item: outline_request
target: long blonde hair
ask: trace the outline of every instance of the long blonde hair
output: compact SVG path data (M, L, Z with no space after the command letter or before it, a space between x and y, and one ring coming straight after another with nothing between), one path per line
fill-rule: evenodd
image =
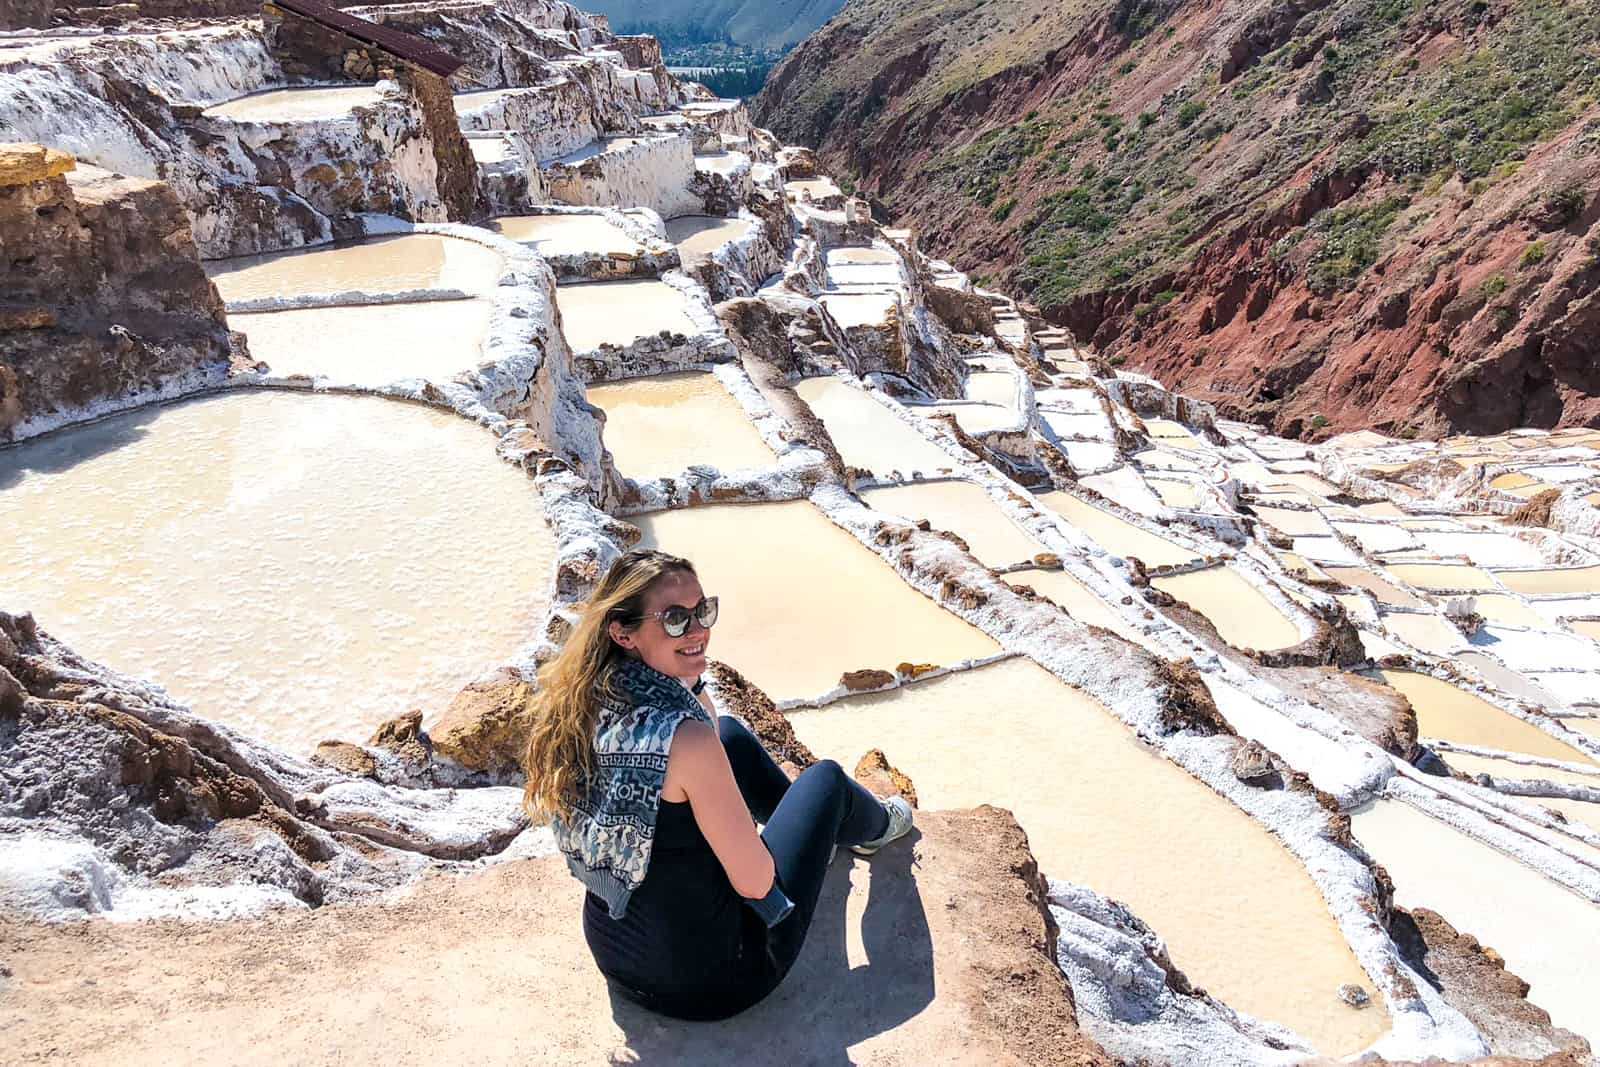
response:
M581 784L593 770L595 725L598 714L597 688L604 683L614 660L624 653L610 637L609 626L613 620L630 629L641 623L646 595L659 580L676 573L696 574L693 565L684 559L651 549L627 552L613 564L584 608L580 619L558 655L539 671L537 688L530 700L531 728L524 761L527 778L523 803L536 822L553 815L569 816Z

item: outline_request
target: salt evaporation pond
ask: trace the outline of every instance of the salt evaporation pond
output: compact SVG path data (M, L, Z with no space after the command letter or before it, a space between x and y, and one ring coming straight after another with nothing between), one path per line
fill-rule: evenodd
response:
M1221 638L1234 647L1243 649L1274 650L1294 646L1303 639L1298 627L1257 588L1236 571L1226 566L1215 566L1179 575L1151 578L1152 585L1186 603L1212 623Z
M677 246L684 269L690 269L706 262L714 252L745 233L751 225L751 221L747 219L706 216L683 216L665 221L667 239Z
M487 334L493 306L488 300L452 300L380 305L354 305L258 313L234 313L229 316L230 327L246 333L252 358L266 362L275 375L327 376L341 383L375 387L406 379L418 378L445 381L484 362L482 343Z
M978 402L917 405L912 410L926 418L936 414L950 414L955 416L957 422L965 432L975 435L993 432L1015 427L1019 420L1018 416L1010 407Z
M1600 1014L1595 1011L1594 961L1600 958L1600 909L1522 864L1399 801L1382 800L1352 814L1352 826L1357 839L1389 873L1395 885L1395 903L1408 908L1426 907L1444 916L1456 929L1471 935L1504 958L1506 969L1529 983L1529 1000L1549 1012L1554 1025L1575 1031L1600 1048Z
M707 463L721 470L771 466L776 459L733 396L711 373L690 372L586 386L587 400L607 413L603 438L621 474L637 480L681 475L688 466Z
M598 256L612 255L635 257L644 254L645 249L640 243L603 215L596 213L563 213L557 214L500 217L492 222L492 228L501 235L530 247L542 255L549 256L592 254Z
M1195 553L1062 491L1051 491L1037 495L1037 500L1062 516L1068 524L1080 530L1107 552L1123 558L1134 557L1151 567L1189 563L1199 558Z
M846 464L882 475L898 471L904 476L916 472L930 473L954 469L956 461L881 403L836 377L818 377L796 383L795 391L821 420Z
M1516 571L1501 571L1496 574L1507 588L1515 592L1528 594L1600 593L1600 566L1557 568Z
M662 333L691 336L700 332L688 315L685 294L667 283L652 279L629 279L614 281L579 284L563 284L557 287L557 303L565 336L574 352L589 352L608 344L623 348L640 338Z
M158 682L200 714L302 753L327 737L364 741L379 722L413 708L438 711L464 683L539 633L555 548L535 491L523 473L496 458L491 436L455 415L389 400L259 390L142 409L0 451L0 547L8 610L34 611L42 627L91 659Z
M322 120L338 118L349 114L354 108L375 106L383 100L383 94L373 85L326 87L295 87L264 91L237 98L205 109L203 113L206 117L263 123Z
M863 491L859 496L869 507L913 521L926 518L934 528L954 533L967 543L973 555L986 566L999 567L1030 561L1045 548L1012 523L980 486L961 480L916 483Z
M705 506L629 517L645 533L641 544L686 556L696 564L706 593L721 597L722 612L711 642L710 655L732 665L776 700L813 698L835 688L844 672L865 668L892 670L902 662L948 665L997 653L1000 648L988 637L907 585L890 567L805 500L779 503Z
M887 324L891 313L898 308L898 296L893 292L845 292L830 292L820 295L819 301L843 329L858 327Z
M1475 695L1450 683L1416 672L1381 670L1375 673L1386 683L1407 697L1417 714L1419 736L1445 739L1454 742L1572 762L1595 763L1585 754ZM1455 760L1452 753L1446 760Z
M922 806L936 810L995 804L1014 811L1046 876L1084 884L1125 904L1160 933L1174 961L1196 984L1237 1009L1293 1028L1326 1054L1351 1054L1383 1035L1389 1023L1378 998L1364 1010L1351 1009L1336 996L1339 985L1350 982L1372 989L1307 872L1263 827L1176 765L1140 743L1129 729L1090 697L1065 685L1028 660L1016 659L883 693L851 698L822 710L789 712L796 734L815 754L851 767L864 752L878 746L915 783Z
M1135 643L1141 643L1144 637L1125 621L1104 601L1076 579L1064 571L1053 571L1034 568L1027 568L1008 572L1002 577L1008 584L1028 586L1054 603L1080 622L1108 629Z
M1328 576L1346 585L1371 593L1380 605L1421 609L1428 606L1417 597L1361 567L1341 567L1329 566L1324 569Z
M1468 565L1425 563L1388 563L1384 566L1393 576L1417 588L1439 592L1470 592L1491 590L1495 588L1495 580L1485 571Z
M349 292L374 293L451 290L471 295L484 294L494 287L504 269L501 255L492 249L470 241L433 234L410 234L336 243L277 253L239 257L207 262L204 267L226 303L300 296L325 296Z

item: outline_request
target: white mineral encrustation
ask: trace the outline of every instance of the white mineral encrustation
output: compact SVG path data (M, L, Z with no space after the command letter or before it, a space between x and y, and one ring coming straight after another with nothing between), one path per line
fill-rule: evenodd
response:
M48 37L0 51L0 141L39 142L110 170L171 183L241 345L220 390L130 389L44 408L0 454L0 610L31 613L84 685L130 686L129 712L230 753L225 761L328 833L364 837L414 860L348 859L348 838L330 837L320 858L252 865L232 851L194 875L140 860L137 827L109 837L65 807L0 795L0 898L47 919L299 906L397 884L430 858L541 848L518 808L514 709L479 697L530 681L607 565L634 542L690 556L723 606L712 651L773 699L814 754L846 762L881 746L933 809L998 803L1015 810L1046 876L1083 1028L1117 1057L1176 1063L1293 1063L1314 1054L1468 1058L1491 1049L1483 1027L1391 935L1387 875L1399 906L1432 909L1500 954L1553 1024L1600 1043L1600 431L1526 429L1492 439L1394 440L1364 431L1314 446L1271 437L1100 359L1034 313L925 254L727 102L668 75L650 38L624 37L558 0L469 1L357 12L460 54L459 71L423 76L402 57L353 49L335 78L255 20L164 32ZM0 747L0 782L48 774L42 758ZM1145 979L1152 960L1167 960L1193 984ZM97 893L77 897L54 887L97 870Z

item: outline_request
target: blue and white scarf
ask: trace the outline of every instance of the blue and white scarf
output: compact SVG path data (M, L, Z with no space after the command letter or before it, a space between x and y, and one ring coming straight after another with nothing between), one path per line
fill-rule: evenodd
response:
M568 817L551 820L556 842L576 877L607 904L611 918L621 919L633 892L642 884L647 873L670 749L677 727L686 719L712 722L697 698L678 681L632 658L618 658L596 689L600 709L594 734L595 765Z

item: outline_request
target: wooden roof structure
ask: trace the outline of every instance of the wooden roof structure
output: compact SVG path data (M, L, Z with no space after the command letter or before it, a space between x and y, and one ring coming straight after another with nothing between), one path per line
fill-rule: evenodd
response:
M448 77L463 66L464 62L419 36L402 30L378 24L337 9L319 0L268 0L272 5L376 47L406 62L443 77Z

